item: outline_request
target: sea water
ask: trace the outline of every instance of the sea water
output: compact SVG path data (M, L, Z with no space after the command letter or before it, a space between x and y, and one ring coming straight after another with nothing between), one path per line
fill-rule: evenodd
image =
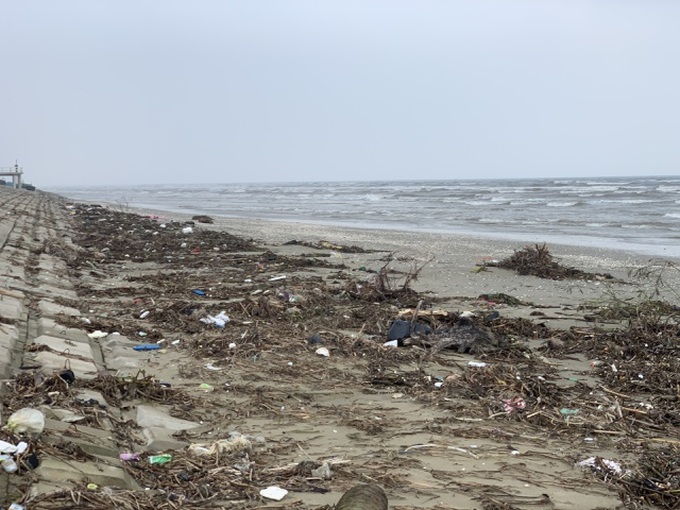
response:
M159 185L54 188L49 190L74 200L107 202L122 207L140 207L192 214L294 221L360 227L471 235L531 242L543 242L626 250L654 257L680 259L680 177L627 177L622 178L524 179L408 181L320 182L182 185L163 184Z

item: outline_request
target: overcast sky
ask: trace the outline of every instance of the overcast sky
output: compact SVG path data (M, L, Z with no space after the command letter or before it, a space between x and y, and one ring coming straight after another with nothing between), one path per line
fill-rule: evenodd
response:
M40 187L81 184L183 183L559 176L680 175L680 0L569 0L411 0L269 0L81 0L0 0L0 166L12 165L17 158L28 180Z

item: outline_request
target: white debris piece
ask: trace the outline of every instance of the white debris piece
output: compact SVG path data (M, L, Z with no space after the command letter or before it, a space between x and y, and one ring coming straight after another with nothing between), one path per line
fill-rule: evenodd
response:
M276 501L280 501L287 495L288 491L285 489L275 486L271 486L260 491L260 495L268 499L271 499Z
M598 457L590 457L577 463L577 467L589 467L597 471L601 471L603 468L610 472L614 474L619 475L623 474L623 469L621 465L617 462L612 460L607 459Z
M228 316L225 314L225 310L214 316L209 315L206 317L199 320L205 324L213 324L217 327L223 328L230 320Z

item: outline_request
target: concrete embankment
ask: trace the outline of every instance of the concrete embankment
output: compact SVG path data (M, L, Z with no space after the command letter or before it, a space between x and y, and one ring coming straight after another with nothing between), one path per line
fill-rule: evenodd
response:
M54 319L61 314L76 317L81 313L74 308L59 303L77 301L77 293L67 274L65 255L77 252L71 241L66 210L58 197L35 192L0 188L0 338L0 376L5 381L2 386L3 414L9 414L7 403L12 397L17 377L28 374L37 379L47 380L56 373L70 369L76 378L94 377L102 366L103 360L100 348L92 343L86 332L59 326ZM41 448L38 467L33 470L30 477L0 471L0 506L8 505L23 498L27 491L33 495L84 480L100 484L111 483L123 487L134 485L119 464L118 451L111 437L111 423L105 419L97 426L76 426L64 419L66 413L48 405L54 396L46 389L37 400L44 402L40 409L45 416L45 433L41 438L47 445L62 443L65 435L74 450L79 449L103 461L84 460L75 455L49 455L49 448ZM72 398L96 400L103 408L107 405L102 396L91 392L86 395L75 394ZM3 424L9 416L2 416Z

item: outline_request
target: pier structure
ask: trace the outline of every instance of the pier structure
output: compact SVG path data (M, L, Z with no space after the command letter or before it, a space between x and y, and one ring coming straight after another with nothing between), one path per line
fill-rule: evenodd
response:
M5 167L0 167L0 177L8 176L12 176L12 186L17 189L20 189L22 186L22 180L23 168L18 166L18 162L15 162L15 166Z

